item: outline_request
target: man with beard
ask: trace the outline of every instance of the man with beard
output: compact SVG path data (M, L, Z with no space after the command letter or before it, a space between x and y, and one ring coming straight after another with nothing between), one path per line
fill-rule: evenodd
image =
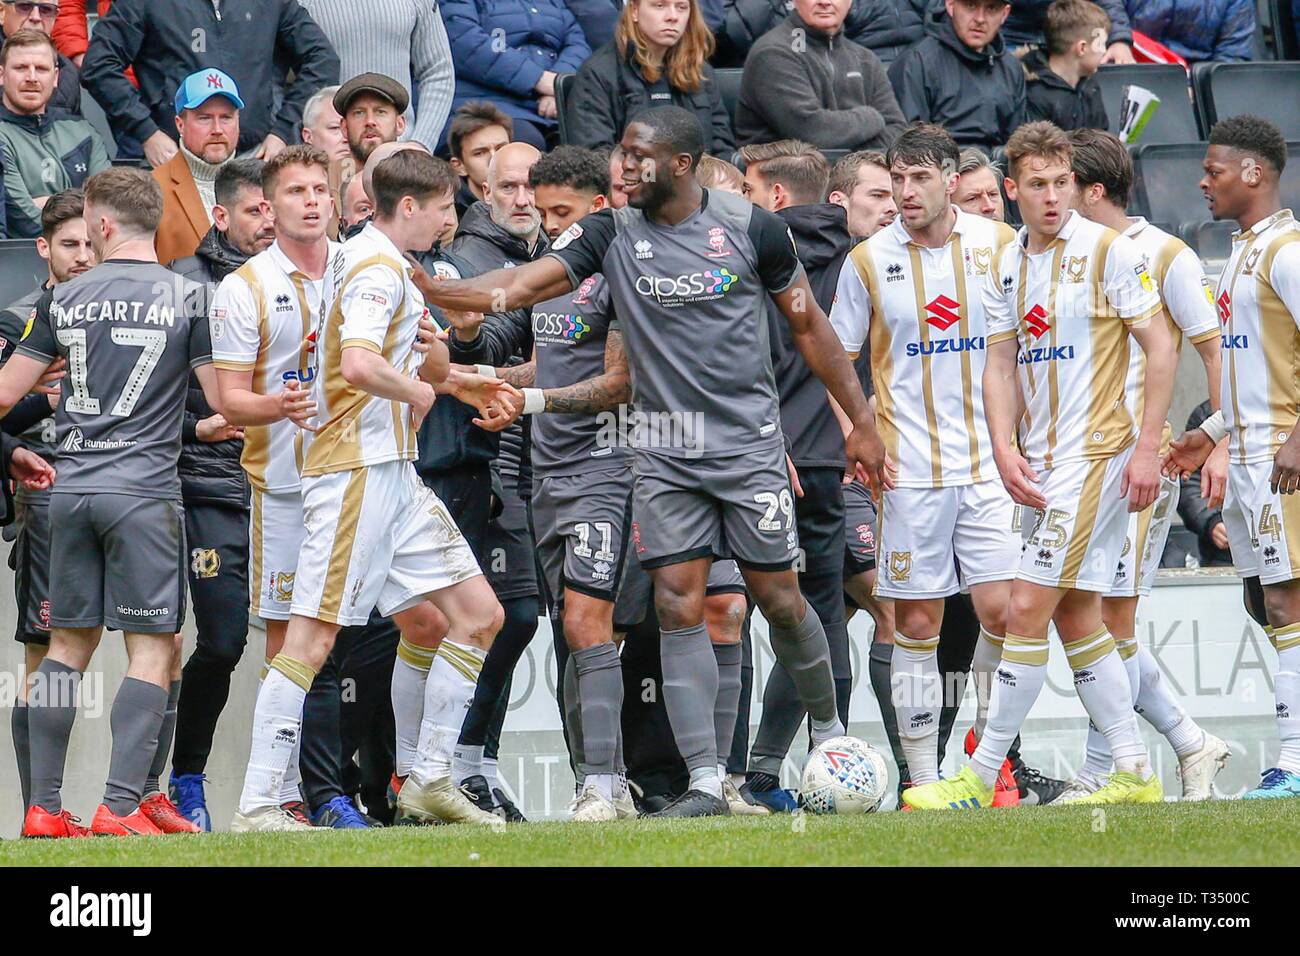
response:
M11 714L11 726L25 811L30 799L30 755L26 700L27 680L45 657L50 637L50 560L49 490L32 490L20 485L15 495L14 552L12 556L18 621L14 638L25 646L24 682ZM17 345L40 297L49 289L89 270L96 263L83 220L83 197L80 190L70 190L50 198L41 211L42 233L36 243L39 254L48 261L48 276L45 282L0 312L0 361L7 361ZM17 435L29 449L51 464L55 455L53 407L57 406L57 391L53 396L35 395L23 400L3 421L4 432Z
M209 69L190 74L175 93L176 123L181 145L174 157L154 170L152 175L163 189L164 211L157 235L156 249L160 263L192 255L213 224L212 208L216 204L215 181L220 168L235 155L240 129L239 111L245 106L234 80L220 70Z
M176 728L169 795L181 815L206 831L212 829L203 791L205 766L212 746L216 724L228 698L230 678L244 650L248 628L248 488L240 463L243 429L231 425L209 405L192 375L187 397L179 464L186 529L190 594L196 613L196 647L180 674L173 673L167 715ZM214 223L192 256L172 262L171 270L205 286L209 303L219 283L275 239L274 225L263 199L261 180L264 164L255 158L241 158L224 165L215 180Z
M410 98L404 88L392 78L376 73L365 73L353 78L339 88L333 99L333 107L342 119L343 129L355 171L362 169L371 153L379 145L397 140L405 130L406 122L403 114Z

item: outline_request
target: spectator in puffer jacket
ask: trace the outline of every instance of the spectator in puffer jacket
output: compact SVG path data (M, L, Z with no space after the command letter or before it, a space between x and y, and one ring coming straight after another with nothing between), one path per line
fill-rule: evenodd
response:
M1013 51L1023 47L1036 47L1044 43L1043 24L1052 0L1015 0L1011 12L1002 30L1002 36L1008 48ZM1108 46L1103 63L1133 63L1132 44L1133 29L1125 9L1125 0L1094 0L1107 14L1111 23L1111 29L1106 41Z
M583 31L589 46L594 50L613 41L616 25L625 0L565 0L565 4L576 19ZM725 7L730 5L730 0L699 0L701 14L710 33L719 33L723 28L725 16Z
M1007 0L946 0L946 9L933 15L927 24L927 37L893 63L888 73L904 115L910 121L922 120L945 127L960 146L977 146L988 152L1007 142L1012 132L1025 121L1026 89L1024 69L998 33L1012 6Z
M923 39L925 15L939 5L939 0L852 0L844 28L845 35L854 42L871 50L886 66L910 46ZM742 67L749 51L759 38L780 23L793 9L793 0L725 0L725 15L722 26L717 30L718 50L712 62L719 67Z
M0 106L0 161L3 167L7 236L28 239L41 234L41 210L50 196L82 185L89 176L111 166L104 142L85 120L49 109L58 76L55 45L45 33L34 30L21 30L8 37L0 48L0 80L3 84L3 100Z
M736 139L743 145L795 138L823 149L885 148L906 124L884 68L875 54L846 38L843 28L851 0L795 0L793 13L756 43L746 62L735 120Z
M1255 0L1125 0L1124 6L1134 30L1140 32L1165 45L1191 63L1205 61L1241 61L1254 59L1254 37L1256 25Z
M1049 9L1044 25L1045 43L1042 48L1026 51L1021 59L1027 75L1028 120L1047 120L1067 131L1084 128L1104 129L1108 128L1108 118L1096 74L1105 53L1105 41L1110 25L1104 10L1088 0L1056 0Z
M620 142L627 122L641 110L651 106L675 105L693 112L706 132L706 148L713 155L729 156L735 145L729 119L708 60L715 42L704 21L697 0L630 0L620 15L614 40L594 52L575 77L571 103L567 104L570 143L587 148Z
M456 66L457 80L452 110L471 100L487 100L499 106L513 121L515 139L545 151L548 137L554 138L557 113L555 86L557 74L576 72L591 53L579 24L562 0L443 0L441 8Z

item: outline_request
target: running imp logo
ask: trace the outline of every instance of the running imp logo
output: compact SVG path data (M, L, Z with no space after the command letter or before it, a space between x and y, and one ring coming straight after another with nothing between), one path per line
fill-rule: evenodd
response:
M591 331L591 327L580 314L536 312L533 315L533 325L534 335L539 338L570 340L575 342L580 341Z
M636 279L635 288L638 295L655 299L660 305L670 307L698 301L707 301L722 297L739 282L739 276L724 267L710 270L674 276L641 275Z
M80 427L74 425L58 448L65 453L76 453L85 450L112 450L132 447L138 443L133 440L102 440L86 439Z

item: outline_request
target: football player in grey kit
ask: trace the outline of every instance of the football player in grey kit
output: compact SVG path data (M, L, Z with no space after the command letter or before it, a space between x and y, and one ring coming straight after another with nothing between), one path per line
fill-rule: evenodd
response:
M690 772L690 789L657 816L726 814L713 719L719 670L702 616L706 582L714 556L737 558L752 596L769 621L773 649L790 673L812 720L814 745L845 732L836 712L828 645L822 625L800 593L792 566L798 544L769 348L764 297L771 295L791 325L796 346L854 424L845 446L850 464L874 484L890 483L889 466L855 374L808 285L782 220L730 194L700 189L692 173L703 151L703 131L693 114L676 107L657 107L640 113L624 132L622 174L630 205L621 210L595 212L564 231L541 260L467 280L426 282L425 297L447 309L521 308L580 288L586 277L603 273L627 349L638 426L633 439L633 547L654 580L656 608L662 631L663 693L675 739Z
M105 795L89 829L97 835L152 835L160 832L138 807L154 755L168 695L174 636L184 620L186 560L177 463L188 374L193 367L211 403L218 402L200 286L176 276L156 262L153 237L162 213L161 188L146 172L118 167L95 175L86 183L84 216L99 265L43 295L13 357L0 372L0 415L28 391L57 359L66 359L67 371L55 416L58 477L51 496L51 566L58 569L61 583L52 594L50 650L36 673L48 687L75 688L106 626L123 631L129 666L110 713L113 742ZM71 836L81 829L62 807L60 792L68 743L76 713L75 695L64 693L29 701L32 795L23 830L26 835Z

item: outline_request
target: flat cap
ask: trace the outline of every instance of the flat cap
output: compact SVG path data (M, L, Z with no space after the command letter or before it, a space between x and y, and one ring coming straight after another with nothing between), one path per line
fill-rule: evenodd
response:
M363 93L369 93L390 101L394 106L398 113L404 113L409 105L409 94L402 84L389 76L372 72L358 75L344 83L334 95L332 102L337 113L343 115L354 98Z

